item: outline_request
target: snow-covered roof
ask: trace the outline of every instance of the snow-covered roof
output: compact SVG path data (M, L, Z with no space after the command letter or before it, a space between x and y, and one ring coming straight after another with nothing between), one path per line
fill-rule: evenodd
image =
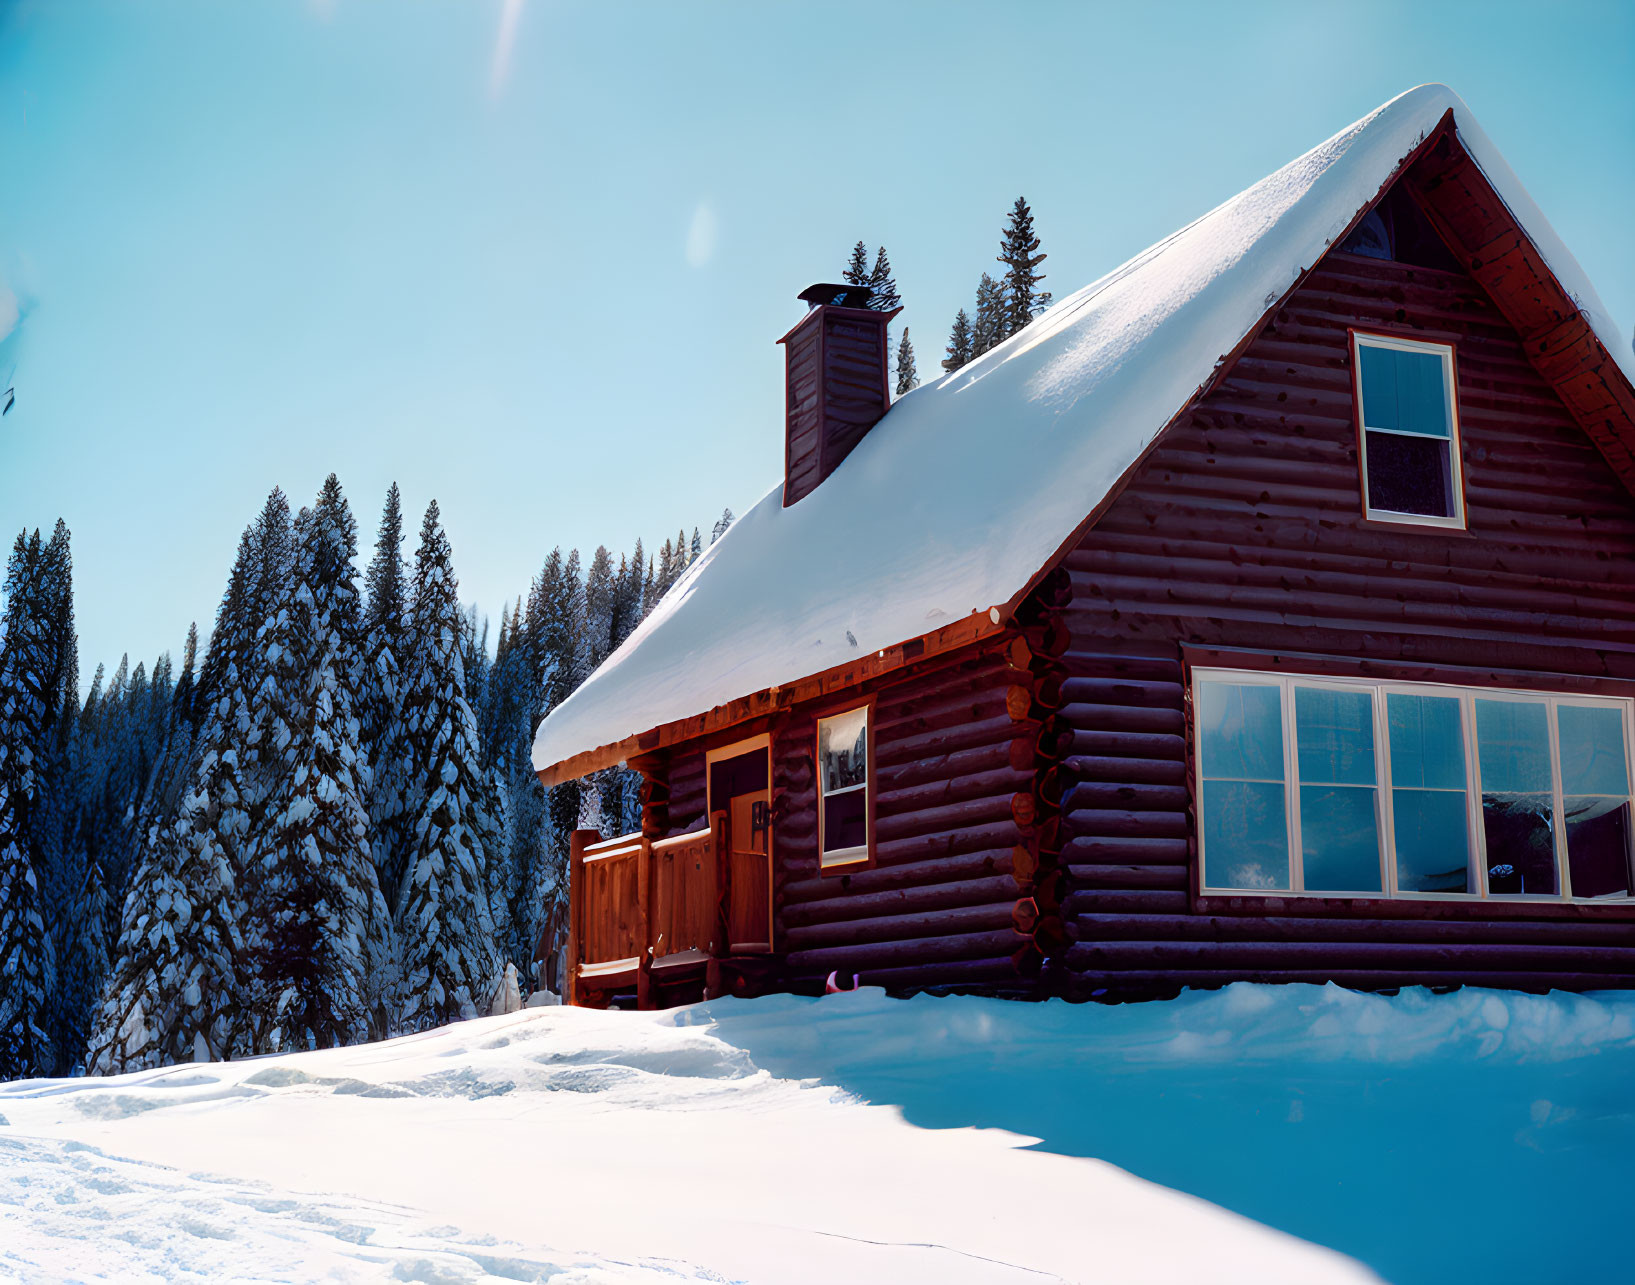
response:
M1048 561L1268 310L1335 241L1451 108L1459 139L1628 378L1635 382L1635 361L1582 270L1458 96L1444 86L1430 84L1405 93L1095 282L1061 300L1028 328L962 369L903 396L817 490L787 509L781 505L781 481L707 551L619 649L539 726L532 761L541 770L773 687L786 685L918 637L1012 599Z

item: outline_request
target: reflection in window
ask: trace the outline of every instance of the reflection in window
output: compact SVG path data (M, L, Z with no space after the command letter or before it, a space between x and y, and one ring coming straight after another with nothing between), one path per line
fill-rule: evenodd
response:
M1280 689L1274 686L1200 683L1197 713L1202 787L1201 809L1204 832L1205 882L1210 886L1265 890L1287 890L1290 886Z
M1610 707L1560 704L1557 709L1565 827L1571 888L1574 896L1599 897L1626 894L1630 891L1630 811L1629 776L1620 711Z
M1554 845L1553 788L1547 706L1541 701L1478 699L1474 701L1489 893L1496 895L1554 894L1558 891Z
M1301 843L1305 890L1311 891L1381 891L1372 703L1372 693L1296 686L1294 692L1300 791Z
M1620 898L1635 895L1635 813L1628 739L1629 700L1275 675L1245 675L1199 670L1194 677L1199 835L1204 889L1364 895Z
M1387 697L1397 887L1403 891L1468 893L1478 891L1471 866L1463 728L1459 698L1392 692Z
M821 861L826 865L862 860L868 857L868 708L864 707L818 721L818 761Z

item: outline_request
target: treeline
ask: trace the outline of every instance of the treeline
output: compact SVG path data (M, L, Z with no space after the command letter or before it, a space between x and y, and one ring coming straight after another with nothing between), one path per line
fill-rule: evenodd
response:
M1018 332L1051 305L1052 294L1039 288L1046 275L1036 270L1044 259L1031 208L1024 197L1018 197L1002 230L998 260L1005 268L999 278L986 271L981 274L971 312L962 307L954 318L942 368L950 374ZM850 254L842 279L849 284L870 286L872 292L868 307L888 312L902 305L885 247L878 247L871 267L865 242L858 241ZM895 352L895 392L899 397L918 386L919 380L909 329L905 325Z
M528 762L533 730L628 634L703 549L697 529L647 558L639 541L630 557L553 550L529 590L502 614L494 654L475 609L461 610L450 549L434 502L426 511L412 561L406 563L398 488L389 491L371 559L358 585L356 523L333 475L311 506L294 513L278 489L244 533L204 656L192 627L180 660L98 672L80 701L69 530L19 535L7 565L0 639L0 1078L88 1071L102 1074L182 1061L348 1044L520 1005L533 985L536 948L549 955L566 928L565 835L579 824L632 830L640 813L635 777L615 769L543 792Z

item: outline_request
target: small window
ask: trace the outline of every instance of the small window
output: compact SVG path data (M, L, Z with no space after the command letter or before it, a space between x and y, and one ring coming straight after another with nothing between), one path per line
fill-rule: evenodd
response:
M819 820L821 863L825 867L863 861L869 857L869 711L867 706L818 720L818 758Z
M1361 435L1361 466L1366 516L1376 520L1459 527L1465 525L1452 348L1440 345L1358 334L1354 336L1357 393Z
M1635 706L1627 699L1257 673L1194 670L1194 710L1198 756L1198 815L1204 890L1351 896L1592 899L1629 898L1635 889L1635 841L1629 749L1635 729Z

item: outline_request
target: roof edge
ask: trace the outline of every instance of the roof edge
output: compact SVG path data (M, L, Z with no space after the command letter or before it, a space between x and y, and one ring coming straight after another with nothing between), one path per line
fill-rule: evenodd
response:
M638 755L652 753L817 699L901 669L922 660L985 642L1009 630L1011 611L995 607L849 662L785 684L777 685L729 702L683 720L662 725L534 770L546 789L621 764Z

